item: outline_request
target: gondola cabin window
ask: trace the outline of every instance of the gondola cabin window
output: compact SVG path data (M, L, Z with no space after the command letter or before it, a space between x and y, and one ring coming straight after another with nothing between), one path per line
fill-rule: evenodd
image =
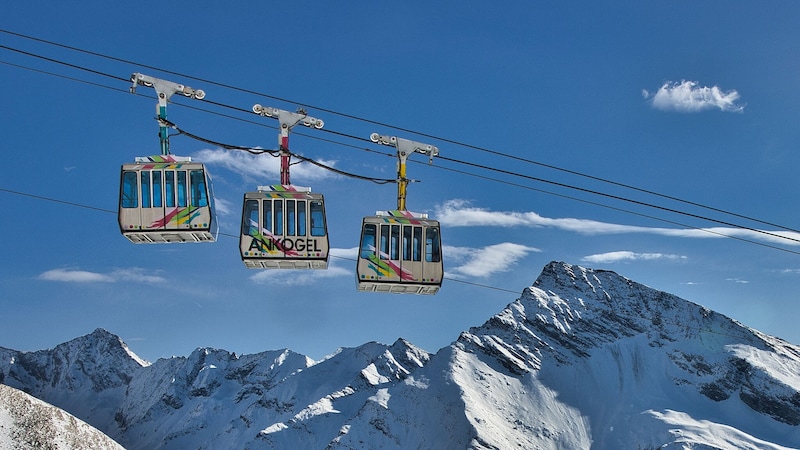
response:
M139 204L138 197L138 193L137 172L128 171L123 173L123 183L121 204L123 208L137 208Z
M440 243L439 230L436 228L428 228L426 235L426 262L437 262L441 261L441 247Z
M251 235L259 230L259 203L261 203L261 227L273 235L298 236L307 236L310 227L311 236L325 236L325 226L324 213L321 202L289 199L270 199L260 200L249 199L245 201L242 231L245 235ZM311 224L308 223L309 215L311 219Z
M314 236L323 236L327 233L324 231L326 230L324 210L322 202L318 201L310 201L311 235Z
M279 201L274 203L274 221L273 221L275 229L274 228L274 233L280 235L284 235L283 226L283 201ZM271 201L267 201L271 203Z
M209 207L209 201L204 173L200 170L194 170L190 172L188 178L192 183L187 187L187 171L162 171L158 170L148 171L139 171L140 185L137 185L137 171L124 171L122 179L121 204L123 208L136 208L140 206L138 197L141 197L141 208L162 207L187 207L187 198L191 198L191 206ZM191 193L190 197L186 196L189 191Z
M175 207L175 175L174 171L165 171L165 198L167 207Z
M372 224L365 224L361 241L362 242L361 249L360 257L363 258L368 259L375 254L376 225Z
M150 178L150 174L148 170L141 172L142 206L144 208L150 208L151 206Z
M385 260L422 261L423 249L423 241L425 246L424 256L426 262L441 262L441 246L438 228L407 225L393 225L383 224L379 227L374 224L364 224L360 252L361 258L368 258L376 253L376 249L380 251L380 257ZM376 237L380 244L375 247Z
M296 211L295 209L296 205L294 200L286 200L287 220L287 235L292 236L296 235Z
M178 195L178 207L187 207L187 177L185 171L177 171L178 187L177 191Z
M153 207L162 207L162 187L161 189L162 182L161 171L153 171L152 174L153 198Z
M192 170L190 175L192 195L192 206L198 206L203 207L208 206L208 200L206 192L205 177L202 170Z
M258 209L258 200L247 200L245 203L242 226L242 233L246 235L255 235L259 232Z

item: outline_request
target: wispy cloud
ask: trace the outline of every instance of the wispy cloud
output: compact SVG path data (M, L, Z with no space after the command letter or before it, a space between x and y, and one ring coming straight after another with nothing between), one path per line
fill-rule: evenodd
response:
M116 269L108 275L115 281L129 281L147 283L159 283L167 281L166 279L159 275L150 272L153 272L142 268L127 268L123 269Z
M60 268L46 271L39 275L38 279L42 280L64 282L87 283L111 283L119 281L127 281L147 283L158 283L166 281L163 277L150 273L144 269L138 268L117 269L109 273L103 273L93 272L75 269L68 269Z
M38 278L42 280L52 281L85 283L108 282L114 282L113 278L107 275L88 271L65 269L53 269L40 274Z
M722 227L690 228L667 228L632 226L575 218L549 218L541 216L535 212L493 211L472 206L465 200L450 200L437 209L436 216L444 227L475 227L479 226L496 227L528 227L535 228L546 227L586 235L624 234L628 233L649 234L682 238L715 238L732 237L788 245L800 245L800 233L785 231L772 231Z
M279 277L275 277L275 272L271 270L265 270L259 271L250 277L251 281L257 284L265 284L289 286L300 286L313 284L323 279L328 279L338 277L355 277L355 262L358 252L357 248L344 249L336 248L331 248L328 268L325 270L282 270ZM341 260L353 260L348 269L347 264Z
M230 201L223 199L216 195L214 199L214 204L216 212L222 216L231 216L235 214L237 215L241 212L233 206L233 205Z
M652 253L637 253L630 251L616 251L614 252L610 252L586 256L580 259L583 261L590 263L613 263L626 261L671 260L681 260L687 258L684 256L674 254Z
M443 252L449 260L446 266L447 275L455 278L474 277L488 277L496 273L508 271L521 259L533 252L539 252L539 249L518 244L506 242L487 246L482 248L472 248L444 246ZM448 268L449 264L454 264L454 268Z
M443 253L445 257L446 277L460 278L471 277L478 277L485 278L494 274L511 270L516 263L530 253L540 251L539 249L509 242L478 248L443 246ZM275 277L274 271L267 270L259 271L250 276L250 280L257 284L264 284L290 286L310 285L326 279L341 277L355 277L355 262L358 256L358 248L332 248L328 270L281 270L281 277Z
M256 155L243 151L234 151L219 149L204 149L194 154L192 158L207 164L220 166L239 174L247 181L256 180L279 179L280 171L280 159L267 154ZM292 174L300 179L317 180L334 176L332 172L312 164L311 163L292 165ZM335 161L317 160L321 164L334 167L336 163Z
M717 109L727 112L743 112L744 106L739 104L740 95L736 90L724 91L717 86L699 86L698 82L682 80L681 82L666 82L654 93L642 89L642 94L645 99L651 100L654 108L666 111L689 112L697 112L710 109Z
M726 281L735 282L733 283L742 284L748 284L751 283L747 280L742 279L738 278L727 278Z

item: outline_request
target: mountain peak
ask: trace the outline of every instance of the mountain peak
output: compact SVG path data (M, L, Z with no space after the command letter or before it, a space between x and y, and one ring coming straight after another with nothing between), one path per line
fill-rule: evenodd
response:
M102 351L113 354L124 359L130 359L140 366L144 367L149 365L150 363L142 359L132 351L122 339L121 337L102 328L97 328L89 334L74 339L56 347L57 350L61 347L68 349L73 349L70 351L90 351L93 349L102 349Z
M703 404L704 413L755 436L768 430L782 433L800 424L800 383L795 377L785 378L786 373L800 373L800 348L746 327L732 319L674 295L651 288L610 271L590 269L561 262L550 262L533 285L525 289L520 297L482 325L462 334L456 344L457 348L474 355L499 371L515 378L532 376L549 391L558 392L562 402L582 405L582 413L592 421L603 418L591 428L603 430L610 423L622 424L623 417L646 413L647 419L637 415L640 429L625 427L633 435L645 436L647 427L660 430L668 420L676 420L668 411L690 411ZM598 442L612 438L613 433L595 434ZM565 374L573 381L565 384Z

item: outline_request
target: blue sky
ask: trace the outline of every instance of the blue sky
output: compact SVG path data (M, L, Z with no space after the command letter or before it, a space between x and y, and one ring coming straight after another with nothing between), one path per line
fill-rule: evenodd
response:
M0 29L116 58L105 58L0 32L0 128L5 166L0 182L0 265L0 346L23 350L44 349L101 327L119 335L145 360L187 354L200 345L243 353L288 348L318 359L340 347L405 338L429 351L439 350L513 301L551 259L608 270L706 306L767 333L798 343L800 260L797 172L800 143L800 4L774 1L768 9L754 2L523 2L505 5L471 2L366 2L362 4L243 2L230 7L207 1L154 5L89 1L76 6L60 2L17 2L4 6ZM133 245L119 234L115 215L120 164L159 152L154 90L141 87L132 96L125 81L135 71L205 90L205 101L173 97L168 118L188 132L225 144L276 148L278 132L271 120L220 105L248 110L254 103L290 110L305 104L310 115L326 122L323 130L296 129L289 139L292 151L352 173L379 178L395 178L395 159L383 155L391 150L365 142L373 131L437 145L442 159L411 158L408 208L441 220L447 279L436 297L356 293L354 263L361 217L396 206L396 187L347 178L303 163L292 166L292 182L325 193L332 255L327 272L248 271L240 261L236 240L243 193L279 180L277 159L229 151L179 135L171 138L172 153L207 163L213 177L222 234L214 245ZM71 65L57 64L31 55L45 56Z

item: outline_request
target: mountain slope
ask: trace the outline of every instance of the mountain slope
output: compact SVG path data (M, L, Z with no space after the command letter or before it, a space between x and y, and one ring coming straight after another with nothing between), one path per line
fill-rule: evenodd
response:
M343 349L317 363L288 349L238 356L223 350L199 348L188 357L162 359L149 365L137 359L116 336L101 330L47 351L24 353L0 348L0 383L16 386L74 413L132 449L235 448L403 449L574 448L763 449L800 448L800 348L761 333L703 307L634 282L614 273L552 262L521 296L482 325L463 332L455 342L432 355L401 339L390 345L374 343Z
M0 449L68 449L123 450L121 446L91 426L58 408L47 404L20 391L4 385L0 385Z
M473 420L479 430L488 430L483 439L492 445L506 447L496 437L518 436L510 442L519 442L534 433L543 436L530 443L539 447L624 448L680 446L686 443L702 444L717 448L774 448L760 442L765 439L788 447L800 447L800 349L781 340L764 335L705 308L606 271L596 271L562 263L550 263L524 295L482 326L460 335L454 350L478 367L494 375L489 382L478 382L480 376L464 376L466 404L491 405ZM515 396L521 395L548 405L548 414L530 413L530 405L503 407L504 399L493 393L504 388ZM707 442L682 428L696 429L700 423L716 437ZM488 420L502 431L498 433L480 425ZM725 433L730 426L742 433Z

